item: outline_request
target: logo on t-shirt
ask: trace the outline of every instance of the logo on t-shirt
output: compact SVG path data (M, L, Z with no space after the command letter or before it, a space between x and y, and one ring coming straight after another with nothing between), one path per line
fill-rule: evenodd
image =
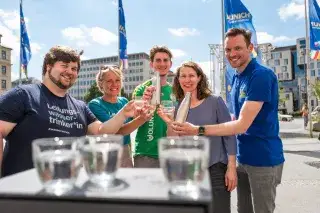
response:
M245 88L242 88L240 89L239 98L241 98L241 99L246 97L246 93Z

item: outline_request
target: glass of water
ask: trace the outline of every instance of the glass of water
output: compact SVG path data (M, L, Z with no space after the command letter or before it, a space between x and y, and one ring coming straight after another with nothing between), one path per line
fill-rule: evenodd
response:
M91 186L90 186L93 190L98 189L107 189L113 186L117 171L119 167L122 154L123 142L123 136L119 135L108 135L103 135L87 136L81 146L80 150L82 158L83 164L88 175Z
M145 99L144 101L142 96L135 96L134 99L134 104L136 109L138 110L142 109L143 105L144 107L145 101Z
M168 115L173 116L173 115L175 108L173 102L174 101L168 100L164 100L160 102L162 103L161 104L163 112Z
M32 144L32 152L34 165L37 171L39 177L44 186L44 190L49 194L62 195L72 190L78 176L81 165L81 159L79 151L79 143L80 138L68 137L70 138L65 137L57 138L46 138L34 140Z
M170 189L170 193L178 196L194 198L195 199L199 197L200 193L200 185L206 173L208 167L209 155L209 141L206 137L192 136L186 136L184 137L171 137L161 138L159 141L159 151L160 165L169 184Z

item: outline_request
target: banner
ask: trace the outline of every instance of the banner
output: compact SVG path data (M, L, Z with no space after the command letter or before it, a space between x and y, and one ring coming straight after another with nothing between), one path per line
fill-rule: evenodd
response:
M311 58L314 59L320 59L320 10L317 0L309 0L309 17L310 41L310 50Z
M31 58L31 52L29 39L25 23L24 18L22 7L22 0L20 0L20 65L21 63L20 71L25 73L26 78L28 78L27 67L28 64Z
M261 57L260 53L258 49L258 45L256 33L255 29L252 23L252 15L240 0L224 0L224 19L225 33L231 28L243 28L251 31L252 35L251 41L254 46L252 53L252 57L257 58L258 61L261 62ZM235 73L235 69L231 67L228 61L226 61L225 83L226 97L226 103L230 112L233 113L231 98L230 94L231 90L232 78Z
M119 56L121 61L121 65L122 65L124 69L128 69L128 64L127 45L127 41L125 23L125 17L122 2L122 0L118 0L118 7L119 13L118 11L119 17Z

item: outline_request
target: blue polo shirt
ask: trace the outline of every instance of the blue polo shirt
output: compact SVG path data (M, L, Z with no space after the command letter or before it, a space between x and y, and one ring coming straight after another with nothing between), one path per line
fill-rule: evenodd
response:
M278 165L284 162L283 147L282 142L279 136L278 105L278 82L276 76L272 70L259 64L254 58L253 58L242 73L236 73L233 78L231 96L233 104L233 108L236 118L238 119L240 111L245 101L254 101L263 102L263 106L251 125L244 134L237 135L238 148L237 159L239 163L254 166L273 166Z

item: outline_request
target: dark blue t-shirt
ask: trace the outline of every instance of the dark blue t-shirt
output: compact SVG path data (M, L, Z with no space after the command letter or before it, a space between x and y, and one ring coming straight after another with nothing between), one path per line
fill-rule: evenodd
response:
M240 111L245 101L252 101L263 102L263 106L251 125L245 133L237 135L238 149L237 158L239 163L255 166L273 166L278 165L284 162L283 149L282 141L279 136L278 105L278 83L276 75L274 74L272 70L259 64L254 58L251 61L243 72L234 76L232 85L231 96L233 103L233 108L236 118L238 119Z
M33 168L31 145L33 139L55 137L76 137L86 135L87 131L88 125L97 120L84 102L75 99L68 94L64 97L59 97L55 95L43 84L33 84L31 85L25 85L14 88L0 97L0 120L17 124L9 134L5 138L7 142L4 152L1 175L5 176Z

